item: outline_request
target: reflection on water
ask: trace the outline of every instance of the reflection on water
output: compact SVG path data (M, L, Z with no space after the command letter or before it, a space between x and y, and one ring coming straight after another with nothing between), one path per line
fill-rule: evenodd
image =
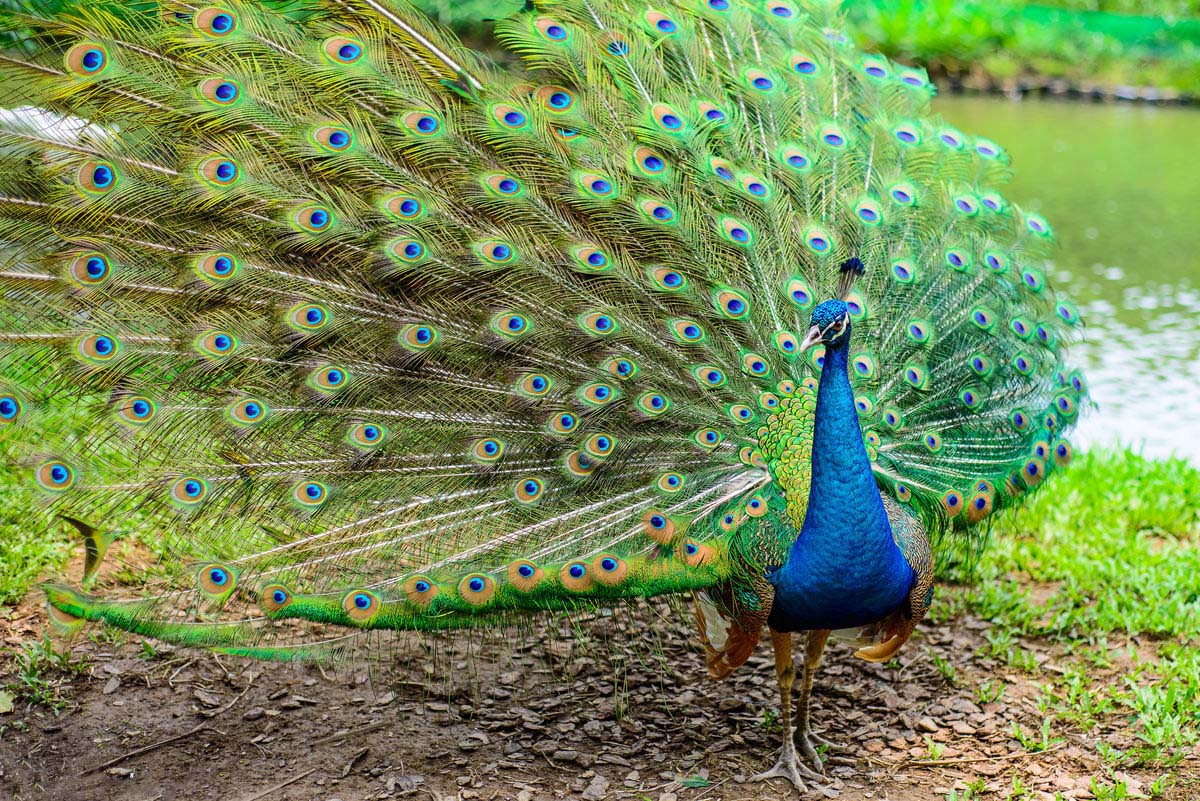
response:
M1197 110L1029 101L1016 103L992 98L941 97L934 107L958 128L1002 142L1012 155L1016 176L1006 194L1023 205L1043 213L1055 227L1060 247L1051 271L1056 288L1067 293L1080 306L1086 325L1085 340L1074 348L1072 360L1085 366L1096 407L1085 416L1073 438L1078 444L1141 444L1146 455L1163 456L1175 453L1200 464L1200 161L1200 114Z

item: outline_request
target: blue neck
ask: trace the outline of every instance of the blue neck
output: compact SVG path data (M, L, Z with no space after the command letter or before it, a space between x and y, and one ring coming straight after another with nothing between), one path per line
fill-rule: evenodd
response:
M772 625L782 629L831 628L859 625L878 620L897 607L911 586L912 572L893 539L891 527L876 484L863 440L847 370L849 336L840 344L827 348L818 392L814 424L810 496L805 519L785 564L771 576L776 588L776 605L772 612Z

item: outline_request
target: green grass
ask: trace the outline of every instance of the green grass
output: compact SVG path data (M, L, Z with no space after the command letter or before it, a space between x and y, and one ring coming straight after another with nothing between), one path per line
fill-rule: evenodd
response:
M1045 679L1040 707L1045 717L1042 732L1014 732L1014 737L1032 750L1049 747L1052 731L1091 731L1105 721L1124 719L1135 740L1125 747L1100 746L1101 756L1113 767L1173 768L1200 740L1200 520L1200 471L1181 460L1153 461L1128 452L1089 452L1068 470L1054 478L1016 514L1001 517L994 525L991 545L964 593L951 593L933 612L945 621L966 609L993 622L984 655ZM1059 644L1063 652L1061 674L1042 673L1031 652L1020 645L1021 638L1044 638ZM981 701L995 692L995 684L978 688ZM1115 783L1101 784L1101 792L1117 792Z

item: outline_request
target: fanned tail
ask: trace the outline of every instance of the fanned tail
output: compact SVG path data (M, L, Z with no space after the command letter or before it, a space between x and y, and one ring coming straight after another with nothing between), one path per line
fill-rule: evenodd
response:
M539 4L497 26L501 41L523 64L501 72L399 1L326 0L293 19L252 2L172 3L119 18L86 3L55 19L22 18L41 46L36 57L4 61L58 127L7 115L0 123L2 447L59 510L96 529L134 532L167 556L135 601L50 589L51 604L68 620L102 620L147 635L256 655L308 655L341 646L311 647L302 622L368 629L489 625L525 609L566 609L667 592L702 590L750 636L745 595L782 556L807 499L780 494L772 476L805 473L818 353L796 354L812 305L837 291L839 263L859 257L867 271L849 297L857 340L851 363L866 439L882 487L919 511L932 530L960 531L1010 502L1071 454L1061 435L1075 419L1085 387L1059 356L1078 314L1045 283L1050 227L997 193L1009 170L1002 149L927 116L932 87L922 73L855 51L826 6L713 0L634 10L607 0ZM795 433L787 447L763 453L759 432L774 424Z

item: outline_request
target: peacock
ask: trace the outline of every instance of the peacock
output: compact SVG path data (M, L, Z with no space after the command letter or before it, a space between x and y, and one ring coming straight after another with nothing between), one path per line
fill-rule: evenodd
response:
M495 55L474 52L402 0L309 0L305 3L167 0L154 4L78 3L51 14L9 14L3 23L29 46L0 54L8 88L0 132L0 448L53 510L78 526L86 548L83 581L45 585L52 620L67 631L97 621L159 640L274 660L364 658L391 631L503 626L524 612L572 613L665 594L689 594L710 676L722 679L748 660L768 626L775 654L784 736L778 763L756 779L785 778L801 790L825 776L807 704L827 640L850 640L865 660L891 660L932 604L935 556L981 543L993 513L1016 505L1073 455L1065 436L1088 397L1083 375L1064 361L1080 313L1046 281L1054 234L1046 220L1002 196L1011 161L997 143L956 130L929 111L935 88L925 73L855 49L833 4L813 0L535 0L495 25ZM114 539L135 534L160 557L134 591L96 580ZM795 632L805 633L799 667L792 656Z

